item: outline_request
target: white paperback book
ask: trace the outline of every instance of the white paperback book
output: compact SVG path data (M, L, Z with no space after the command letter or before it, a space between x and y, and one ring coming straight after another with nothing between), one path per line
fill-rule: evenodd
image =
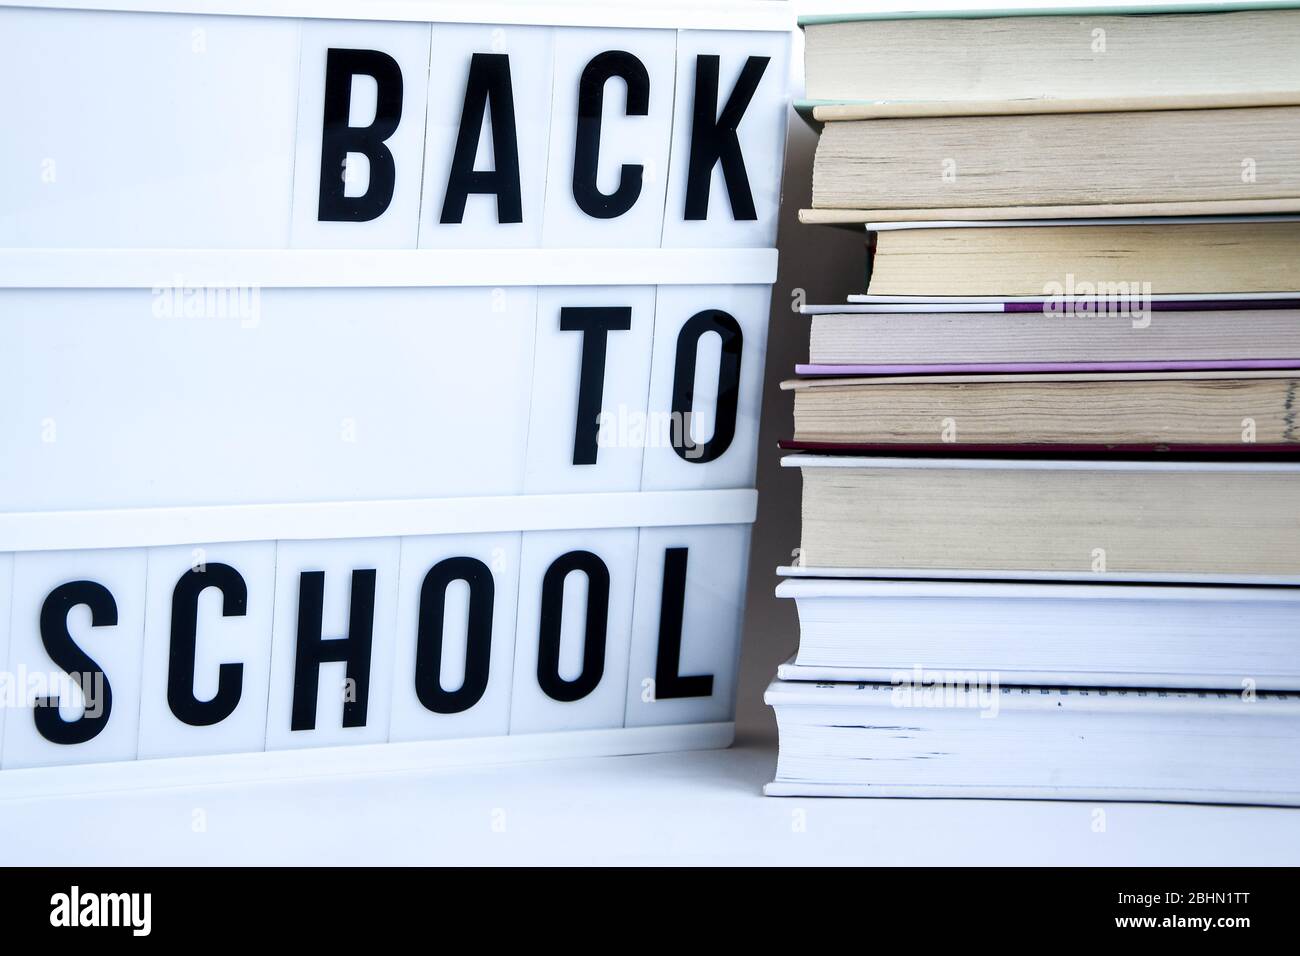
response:
M1010 684L1300 691L1300 588L1167 586L789 578L777 585L776 596L795 600L801 626L797 657L780 667L777 675L784 680L890 682L918 667L928 671L982 671Z
M764 698L775 711L781 739L775 780L764 788L770 796L841 796L1109 800L1300 806L1300 695L1250 692L1013 687L975 680L967 684L798 683L774 680Z

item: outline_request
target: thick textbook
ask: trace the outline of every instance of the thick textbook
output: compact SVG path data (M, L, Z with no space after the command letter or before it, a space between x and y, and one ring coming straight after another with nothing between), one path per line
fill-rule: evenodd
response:
M776 596L795 601L799 618L799 645L796 657L777 672L785 680L888 682L909 676L917 666L926 670L994 671L1007 683L1037 685L1300 690L1300 588L1209 587L786 577L777 587Z
M1235 371L1156 371L958 374L848 378L807 378L783 382L781 387L794 392L795 442L818 447L895 447L902 454L912 445L991 446L1058 445L1126 450L1209 446L1244 454L1274 453L1300 455L1300 434L1296 412L1300 391L1300 374L1284 370L1243 370Z
M872 116L1019 111L1134 109L1188 105L1252 105L1300 101L1300 63L1294 53L1300 42L1300 12L1288 4L1192 5L1176 11L1158 7L1095 8L1075 10L985 11L804 18L807 107L819 121Z
M1300 288L1300 268L1295 251L1300 243L1300 221L1295 217L1272 217L1033 220L1024 221L868 223L871 256L868 293L878 295L963 296L1025 295L1062 298L1070 294L1143 298L1173 294L1209 296L1228 293L1286 292Z
M775 780L764 788L772 796L844 796L1111 800L1300 806L1300 695L1249 691L1178 691L1100 688L1076 689L1001 685L995 675L986 671L957 678L943 673L914 674L897 683L797 683L778 680L769 685L764 700L775 709L781 740Z
M804 485L799 564L864 577L1062 578L1093 581L1120 580L1300 584L1300 462L941 459L794 455L781 463L802 469Z
M959 312L939 304L918 307L912 312L881 311L881 307L805 307L810 317L809 363L795 366L799 375L957 374L963 371L1071 371L1293 368L1300 364L1300 299L1254 303L1201 300L1176 311L1155 308L1154 302L1136 311L1108 307L1079 309L1062 303L1041 302L1038 308L1019 308L1019 303L1005 303L999 312Z
M912 210L909 219L1008 218L1005 214L979 214L980 209L1002 210L1033 207L1042 218L1090 216L1300 211L1300 105L1257 108L882 119L828 123L821 134L814 160L812 210L834 210L859 221L900 218L896 210ZM1133 149L1112 148L1120 143L1136 145Z

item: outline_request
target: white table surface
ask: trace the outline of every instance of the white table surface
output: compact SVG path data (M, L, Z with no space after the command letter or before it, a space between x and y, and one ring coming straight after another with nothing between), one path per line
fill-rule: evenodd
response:
M1005 801L792 799L763 798L759 788L773 773L775 754L764 740L720 751L605 758L148 791L0 801L0 862L7 864L711 864L1294 864L1300 861L1300 811L1283 809ZM1095 832L1097 808L1105 810L1105 832Z

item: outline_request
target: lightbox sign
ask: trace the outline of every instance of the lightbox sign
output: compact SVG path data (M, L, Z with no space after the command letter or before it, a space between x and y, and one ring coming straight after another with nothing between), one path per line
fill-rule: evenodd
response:
M194 760L226 779L267 767L267 752L331 747L303 769L422 765L431 761L668 749L726 743L732 726L786 105L787 16L750 1L649 8L572 3L402 4L400 19L368 19L366 3L214 3L201 16L128 2L0 5L0 85L41 93L10 98L0 176L0 616L0 789L53 787L71 772L23 768L95 764L105 786L151 758L263 754Z

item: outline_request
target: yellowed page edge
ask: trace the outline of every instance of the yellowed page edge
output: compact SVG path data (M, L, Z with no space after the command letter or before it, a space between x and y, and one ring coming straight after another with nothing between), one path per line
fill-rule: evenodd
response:
M1300 90L1284 91L1166 96L1115 97L1094 99L1056 99L1044 98L991 101L890 101L817 105L813 109L813 118L820 122L850 121L881 119L1041 114L1058 113L1151 111L1267 107L1300 105Z
M869 222L920 222L950 220L973 221L1035 219L1112 218L1158 216L1244 215L1300 212L1300 197L1251 200L1224 200L1160 203L1134 203L1079 205L936 208L926 209L800 209L798 216L802 224L863 224Z
M780 388L787 391L827 387L880 385L970 384L1024 383L1075 381L1102 381L1128 382L1139 380L1210 380L1287 379L1300 378L1300 370L1222 370L1146 371L1001 374L978 373L947 375L824 377L785 380L780 383Z

